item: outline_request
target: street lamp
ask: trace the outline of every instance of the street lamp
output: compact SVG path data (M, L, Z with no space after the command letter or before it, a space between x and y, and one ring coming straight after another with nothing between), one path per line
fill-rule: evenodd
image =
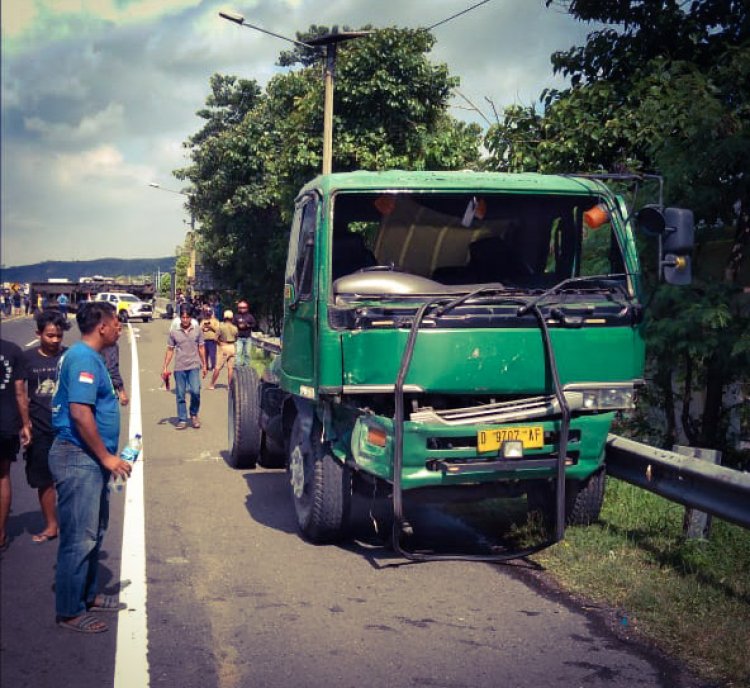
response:
M153 181L149 183L149 187L168 192L192 198L192 194L161 186L159 183ZM190 208L190 214L191 218L190 223L191 229L194 233L195 227L195 218L194 213L192 208Z
M324 74L325 93L324 100L324 122L322 168L322 174L328 174L332 172L333 102L335 65L336 59L336 47L338 43L369 35L372 31L345 32L328 34L310 40L306 42L301 42L269 31L245 21L244 17L238 13L221 11L218 15L222 18L242 26L256 30L306 48L313 48L326 45L326 60Z
M192 207L189 206L190 212L190 223L191 231L190 235L191 257L191 264L194 266L196 262L194 245L195 231L195 215ZM189 193L165 187L156 182L151 181L147 186L159 190L187 197L188 199L192 199L193 195ZM176 271L171 281L172 300L175 300L176 280ZM157 289L160 285L160 274L157 277Z

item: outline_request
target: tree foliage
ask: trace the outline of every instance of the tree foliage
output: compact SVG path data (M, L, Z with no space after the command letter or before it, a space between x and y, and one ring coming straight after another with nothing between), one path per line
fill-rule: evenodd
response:
M747 3L736 0L651 1L647 0L547 0L547 4L561 5L580 20L599 22L603 27L590 33L585 44L552 55L554 69L570 78L570 89L544 92L540 108L517 106L507 109L500 123L489 130L485 142L493 169L512 171L569 172L655 172L664 175L666 204L693 208L698 225L696 260L697 279L692 287L678 290L656 285L646 328L649 356L659 406L667 412L667 428L661 439L667 446L677 439L680 425L691 444L727 449L727 411L721 400L730 383L750 380L747 302L736 282L750 234L750 16ZM717 281L700 261L708 242L732 224L736 230L733 250L725 258L725 277ZM696 392L704 399L701 415L693 413ZM674 383L682 384L677 399Z
M255 310L274 319L279 316L287 233L296 193L320 171L323 133L323 89L321 69L325 49L298 48L281 54L279 64L288 70L274 76L263 91L255 81L214 74L205 107L196 114L205 121L203 127L183 144L190 150L191 164L175 172L176 176L191 183L190 208L199 223L199 247L204 261L221 281L251 300ZM480 127L460 122L447 115L448 99L457 80L449 75L446 65L434 64L427 58L435 39L427 31L390 28L338 45L334 107L333 166L335 171L362 169L445 169L469 167L479 163ZM313 26L306 32L296 34L301 42L330 32L327 27Z
M160 296L166 298L171 298L172 288L172 277L170 273L163 273L161 276L159 285L158 286Z
M175 287L183 290L183 292L187 292L187 273L190 260L189 255L181 255L176 259L175 266Z

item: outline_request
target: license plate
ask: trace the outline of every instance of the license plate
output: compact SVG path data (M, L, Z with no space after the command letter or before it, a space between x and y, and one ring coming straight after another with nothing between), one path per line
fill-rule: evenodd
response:
M489 430L480 430L477 434L477 442L478 452L482 452L497 451L504 441L513 440L521 440L524 448L537 449L542 448L544 444L544 431L542 426L520 426L516 427L501 428Z

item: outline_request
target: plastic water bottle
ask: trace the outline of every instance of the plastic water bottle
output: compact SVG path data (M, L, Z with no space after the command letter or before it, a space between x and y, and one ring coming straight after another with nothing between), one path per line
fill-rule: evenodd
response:
M135 463L139 456L142 448L142 438L141 434L137 434L132 438L131 438L120 453L120 458L131 463ZM113 481L116 491L122 491L125 479L121 478L113 477Z

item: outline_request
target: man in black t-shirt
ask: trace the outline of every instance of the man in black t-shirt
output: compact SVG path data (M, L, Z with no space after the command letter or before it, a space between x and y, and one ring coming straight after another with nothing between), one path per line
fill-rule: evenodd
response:
M237 312L234 317L233 324L238 328L238 332L236 344L235 366L250 366L250 350L251 342L250 338L252 331L256 326L256 321L253 315L249 311L249 303L244 299L238 302L237 308Z
M9 542L6 526L11 504L12 494L10 476L10 463L16 460L20 444L27 445L30 438L30 430L27 423L21 423L21 399L23 395L23 382L20 378L22 364L21 360L22 352L18 345L0 338L0 551L7 549Z
M57 385L59 362L65 350L62 344L64 333L70 326L66 317L57 311L47 310L37 314L36 321L40 347L23 352L21 376L25 383L23 402L31 422L31 441L25 452L27 481L30 487L37 489L41 509L45 524L43 530L32 536L32 541L39 545L56 538L59 531L56 510L56 493L53 479L48 466L48 454L54 438L51 403Z

